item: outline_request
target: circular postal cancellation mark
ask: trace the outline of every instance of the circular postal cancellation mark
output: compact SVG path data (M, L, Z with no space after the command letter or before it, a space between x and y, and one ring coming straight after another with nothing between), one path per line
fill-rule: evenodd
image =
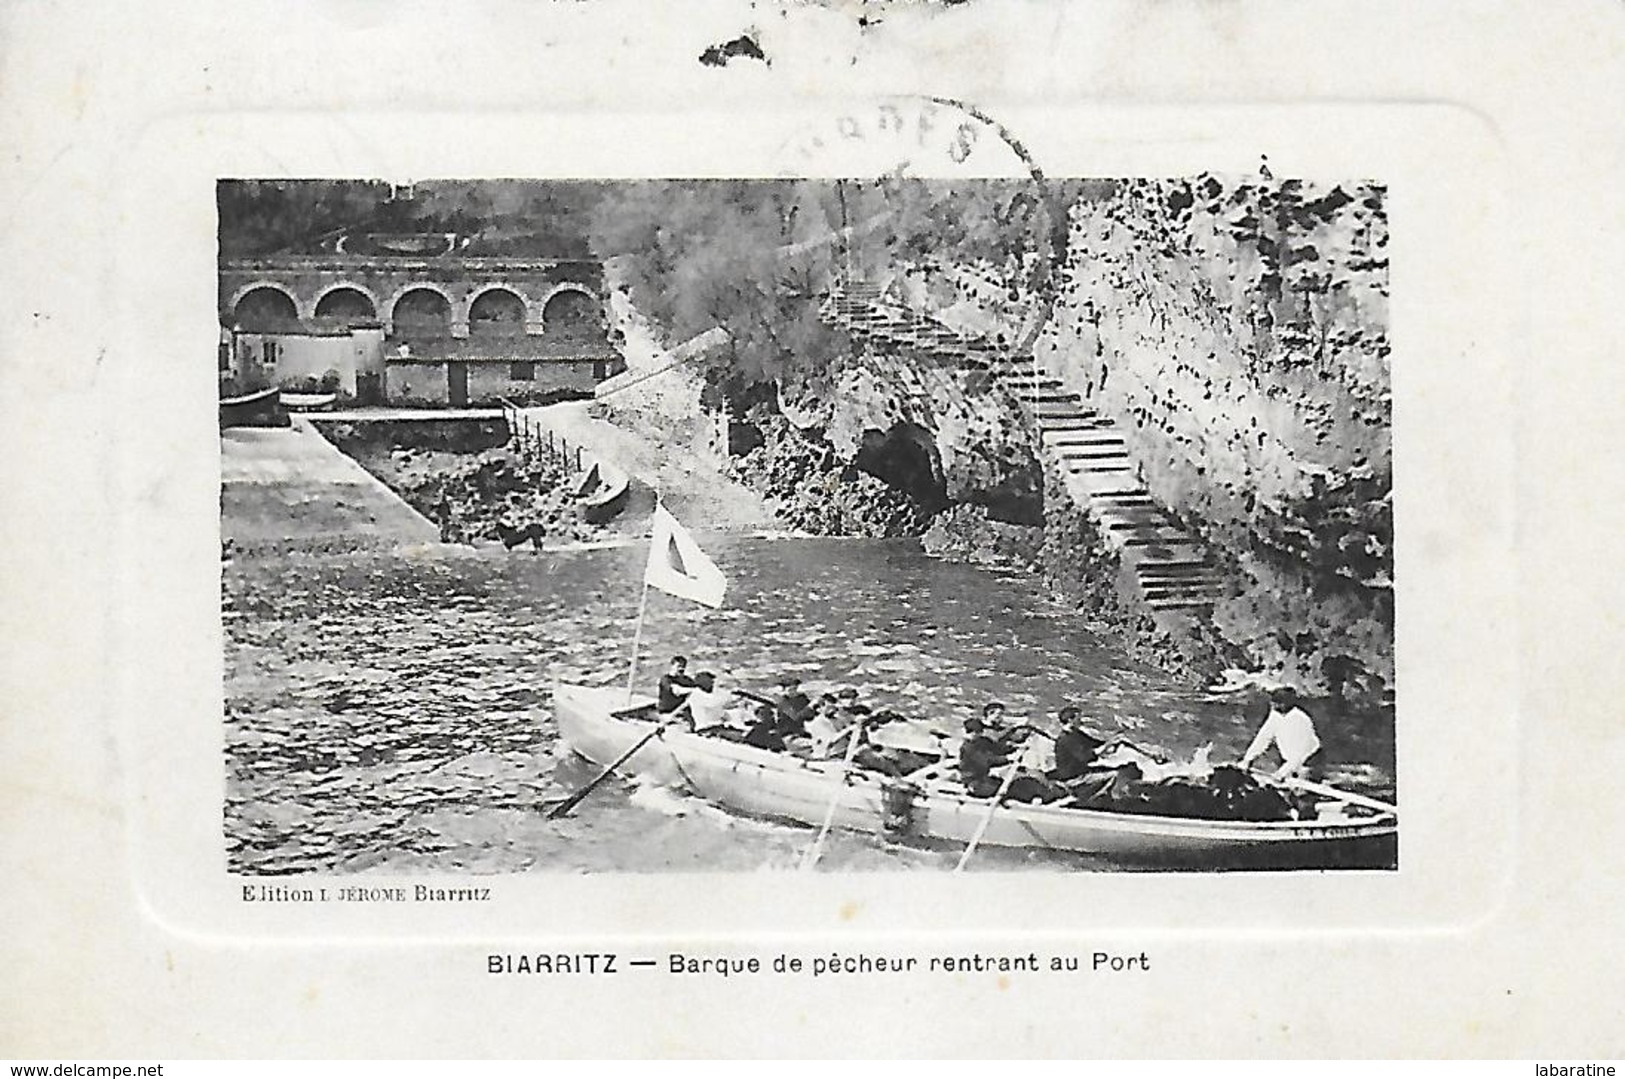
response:
M1068 240L1067 210L1028 148L1007 127L975 105L950 98L921 94L895 96L844 109L825 119L806 124L783 144L777 156L780 177L970 180L1030 179L1033 191L1016 193L1008 206L1008 223L1031 236L1031 265L1025 274L1028 298L1021 329L1009 346L1018 353L1030 349L1052 316L1057 300L1056 268L1065 264Z

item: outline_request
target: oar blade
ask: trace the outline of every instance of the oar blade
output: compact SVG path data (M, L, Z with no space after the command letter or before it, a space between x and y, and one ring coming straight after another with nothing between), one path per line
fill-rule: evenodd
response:
M646 734L616 760L605 768L587 784L557 807L546 814L546 819L557 819L567 814L583 801L590 793L616 772L618 768L629 760L649 742L663 733L672 720L667 720Z

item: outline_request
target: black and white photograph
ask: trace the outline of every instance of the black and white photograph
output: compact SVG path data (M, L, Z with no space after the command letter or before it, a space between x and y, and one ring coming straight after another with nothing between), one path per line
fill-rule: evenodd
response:
M780 179L220 179L217 189L226 862L247 877L447 872L1389 870L1398 866L1394 586L1387 190L1380 178L1289 175L1260 154L1255 172L1123 177Z
M364 0L147 5L0 4L0 365L0 613L0 1072L60 1075L400 1074L516 1072L535 1059L890 1060L1116 1060L1127 1074L1352 1072L1365 1058L1496 1061L1513 1077L1618 1074L1620 832L1618 371L1624 11L1605 0L1482 4L979 0Z

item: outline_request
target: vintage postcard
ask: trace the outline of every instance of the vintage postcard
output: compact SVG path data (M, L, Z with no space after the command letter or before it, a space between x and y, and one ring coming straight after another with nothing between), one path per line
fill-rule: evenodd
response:
M452 93L390 106L325 71L319 108L154 109L127 136L81 243L103 251L95 386L101 555L94 687L121 854L106 870L138 938L123 952L196 967L199 987L240 965L278 1001L296 986L324 1016L294 1040L325 1054L378 1053L387 1011L418 980L422 1009L554 1016L495 1053L838 1053L808 1028L782 1042L673 1014L636 1033L558 1008L574 992L626 1009L683 996L710 1015L756 997L775 1030L833 993L850 1016L906 996L940 1015L1030 1016L1037 1041L986 1050L1069 1055L1062 1028L1109 997L1115 1027L1100 1050L1246 1053L1237 1023L1269 1054L1351 1049L1329 1017L1431 947L1442 970L1471 967L1444 939L1481 932L1532 887L1517 868L1528 727L1519 712L1518 363L1525 310L1502 265L1516 167L1503 129L1456 105L1364 97L1160 103L921 77L895 54L869 78L806 88L790 41L836 54L892 27L954 25L956 5L804 5L706 37L671 86L709 86L675 108L632 92L510 107ZM1405 1028L1400 986L1378 1052L1513 1052L1533 1042ZM582 6L542 19L555 55L605 25ZM30 1052L69 1044L70 1026L31 1018L16 1040ZM412 54L401 24L339 29ZM216 1054L274 1053L263 1037L221 1035ZM414 1050L470 1052L457 1033L412 1035ZM178 992L212 1029L237 1007ZM1519 1006L1501 995L1447 1012L1454 1022ZM1172 1036L1162 1018L1203 1001L1212 1014ZM335 987L378 994L365 1009L321 1004ZM945 1032L943 1051L974 1053L975 1039Z
M253 877L362 872L789 868L965 868L976 845L986 867L1397 868L1394 741L1393 566L1386 189L1376 182L1276 180L1264 165L1257 176L1150 179L455 181L220 181L222 533L227 866ZM935 108L966 146L992 132Z

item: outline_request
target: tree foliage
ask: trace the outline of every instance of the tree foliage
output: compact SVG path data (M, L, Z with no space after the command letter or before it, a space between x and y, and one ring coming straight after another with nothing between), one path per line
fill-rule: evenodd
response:
M309 249L320 237L344 228L362 232L451 232L479 235L477 254L545 258L587 258L587 228L592 208L605 189L600 183L567 181L471 180L427 181L405 187L375 180L222 180L217 186L221 256L229 258Z
M838 225L830 216L831 185L812 182L728 181L652 181L621 184L607 190L592 215L591 242L594 254L609 261L638 309L666 332L671 345L719 326L730 334L731 347L709 357L704 366L710 388L747 401L801 366L826 360L847 346L843 336L820 320L819 309L839 259Z

